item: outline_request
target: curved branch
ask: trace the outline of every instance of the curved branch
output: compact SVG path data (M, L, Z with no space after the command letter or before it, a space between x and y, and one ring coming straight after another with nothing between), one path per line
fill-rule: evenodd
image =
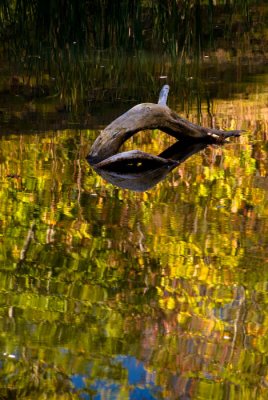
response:
M150 103L143 103L135 106L116 119L103 130L94 142L88 157L91 163L98 163L117 153L122 144L136 133L142 130L154 129L158 129L180 140L184 141L189 139L193 141L202 140L213 142L224 142L227 137L234 136L239 136L241 131L236 130L230 131L225 131L209 128L202 127L187 120L181 117L175 112L169 108L166 104L169 88L166 84L161 90L158 104Z
M142 192L150 189L165 178L171 171L194 154L204 149L208 144L203 142L187 143L181 143L177 142L157 156L153 156L147 153L135 150L117 154L93 166L94 170L107 181L118 187L135 191Z

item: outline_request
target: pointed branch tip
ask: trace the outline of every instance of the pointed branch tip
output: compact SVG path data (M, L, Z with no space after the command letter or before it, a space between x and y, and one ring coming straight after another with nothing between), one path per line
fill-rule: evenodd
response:
M164 85L161 90L159 95L158 104L161 105L166 105L170 87L168 86L170 85Z

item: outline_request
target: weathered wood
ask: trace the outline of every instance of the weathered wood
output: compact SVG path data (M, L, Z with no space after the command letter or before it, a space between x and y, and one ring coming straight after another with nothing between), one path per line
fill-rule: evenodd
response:
M160 92L159 97L158 104L162 105L166 105L167 103L167 99L170 87L168 86L170 85L164 85Z
M123 169L128 170L128 172L137 172L141 171L143 172L147 169L151 169L170 165L174 166L178 164L178 162L171 160L171 159L153 155L137 150L132 150L122 153L116 154L96 164L94 168L98 169L116 171L120 171Z
M115 155L118 151L122 144L136 133L142 130L147 130L158 129L182 141L188 140L197 141L204 140L212 142L224 142L227 137L234 136L239 136L241 131L236 130L228 131L224 131L216 129L203 127L193 123L181 117L167 106L166 103L169 87L165 84L160 94L158 104L150 103L143 103L135 106L116 119L103 130L94 142L88 157L89 161L94 164L104 160L111 156Z
M165 178L171 171L191 156L196 153L204 149L208 144L203 142L187 143L177 142L157 156L150 155L146 153L136 150L117 154L93 166L97 173L103 177L107 181L118 187L135 191L142 192L150 189Z

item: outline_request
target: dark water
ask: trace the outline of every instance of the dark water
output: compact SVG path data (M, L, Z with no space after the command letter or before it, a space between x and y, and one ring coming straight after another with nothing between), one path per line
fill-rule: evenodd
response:
M29 101L30 113L13 102L1 103L3 133L1 137L0 160L0 397L28 399L241 399L266 399L268 395L268 294L268 177L267 150L268 110L267 69L262 66L241 75L241 68L233 65L230 75L220 67L202 78L201 93L193 88L193 101L183 103L181 90L173 89L169 104L180 114L205 126L214 126L226 129L244 129L246 133L222 146L211 145L197 153L167 175L164 180L144 193L121 189L107 182L87 164L86 157L99 129L133 104L96 106L88 118L86 127L82 127L68 115L59 114L56 123L49 107L42 106L40 119L32 120L39 108ZM126 143L124 150L138 149L157 154L175 142L159 131L141 133ZM209 102L204 96L209 91ZM159 80L154 85L161 87Z

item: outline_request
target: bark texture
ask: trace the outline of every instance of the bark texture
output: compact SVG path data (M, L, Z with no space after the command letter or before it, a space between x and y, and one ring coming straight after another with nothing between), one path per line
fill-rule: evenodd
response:
M166 105L169 88L167 84L161 90L158 104L152 103L146 103L138 104L116 119L103 130L94 142L88 157L89 161L93 164L106 160L117 153L122 144L136 133L143 130L147 130L158 129L172 136L181 141L206 141L219 143L224 142L226 138L233 136L239 136L241 131L236 130L228 131L224 131L216 129L203 127L193 123L181 117Z

